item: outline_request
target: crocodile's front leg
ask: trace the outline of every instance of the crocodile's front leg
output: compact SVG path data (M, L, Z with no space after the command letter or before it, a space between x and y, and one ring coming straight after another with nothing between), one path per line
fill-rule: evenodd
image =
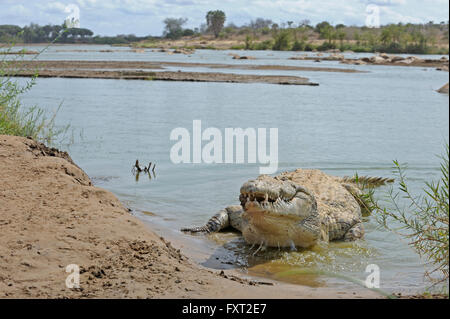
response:
M232 205L234 206L229 206L223 209L213 216L204 226L188 228L182 228L181 231L188 232L217 232L226 228L231 227L239 231L242 231L242 215L243 211L242 206L238 205Z

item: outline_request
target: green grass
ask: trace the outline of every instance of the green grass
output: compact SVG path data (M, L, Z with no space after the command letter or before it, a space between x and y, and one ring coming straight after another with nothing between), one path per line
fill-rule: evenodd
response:
M14 76L20 72L20 61L24 60L23 54L10 59L4 57L0 62L0 134L28 137L50 144L61 138L68 130L70 126L61 127L57 127L55 123L55 118L61 104L55 113L50 116L42 109L37 106L26 108L22 103L21 96L30 91L35 84L38 76L38 72L29 80L24 83ZM10 51L14 46L12 43L6 51ZM42 51L32 58L35 59Z

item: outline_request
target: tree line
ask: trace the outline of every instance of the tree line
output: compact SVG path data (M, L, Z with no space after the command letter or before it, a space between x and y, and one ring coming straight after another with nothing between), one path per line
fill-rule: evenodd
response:
M375 28L348 26L341 24L333 25L326 21L312 25L309 19L303 19L297 22L292 20L275 24L271 19L257 18L242 26L238 26L231 22L224 26L227 19L225 12L218 10L213 10L206 13L204 23L195 28L185 28L188 19L183 17L177 18L167 18L163 21L164 27L162 38L174 40L185 37L192 38L212 35L218 39L243 39L241 43L230 48L235 49L260 50L323 51L334 49L338 49L342 51L349 50L356 52L376 52L425 54L429 53L442 54L448 54L449 22L436 23L432 21L424 24L390 24ZM0 42L44 43L48 42L73 43L114 44L127 44L144 40L153 40L159 38L154 36L138 37L134 35L99 36L94 34L91 30L83 28L66 28L65 24L42 26L32 23L24 27L13 25L0 25Z
M163 37L174 40L184 37L199 37L211 34L220 39L235 39L244 36L244 44L233 47L233 49L261 50L324 51L332 49L349 50L361 52L413 53L417 54L424 53L448 54L449 22L436 23L432 21L424 24L390 24L375 28L352 26L341 24L333 25L326 21L312 25L309 19L303 19L298 22L288 21L278 24L269 19L259 18L241 26L230 23L225 26L226 16L222 10L210 11L206 14L206 22L201 24L198 28L189 29L183 27L189 19L185 18L168 18L164 20L165 27Z
M20 43L47 43L51 42L62 43L113 44L125 44L147 39L150 37L138 37L132 34L128 35L106 36L94 36L94 32L86 28L67 28L65 24L59 25L52 25L50 24L41 26L32 22L30 25L22 27L15 25L0 25L0 43L9 43L13 42Z

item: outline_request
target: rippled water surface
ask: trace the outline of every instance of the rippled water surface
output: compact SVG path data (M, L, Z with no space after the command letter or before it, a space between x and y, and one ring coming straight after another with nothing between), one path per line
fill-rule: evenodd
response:
M232 60L227 51L198 51L191 56L173 55L157 52L134 53L125 48L83 46L75 47L51 47L40 59L177 61L184 62L275 64L281 65L322 66L361 69L369 73L344 73L277 71L231 71L237 73L304 75L321 86L284 86L265 84L194 83L184 82L136 81L88 79L41 79L25 99L27 106L36 104L53 111L62 103L57 119L60 125L71 124L74 140L68 149L72 157L92 178L94 183L113 192L127 205L134 209L137 216L184 246L183 250L205 266L215 268L245 267L252 274L313 286L351 287L355 284L338 276L364 280L367 264L378 264L381 270L381 288L388 290L423 290L427 283L423 281L424 265L408 245L394 234L378 229L373 217L365 217L366 239L358 242L322 244L311 250L287 251L269 250L255 254L236 234L228 233L206 236L192 236L179 233L179 227L203 223L213 214L225 206L238 203L239 186L245 181L259 174L259 164L172 164L168 154L174 142L169 140L171 130L181 126L192 132L192 120L201 120L203 128L216 127L222 130L227 127L276 127L279 131L279 172L299 168L316 168L337 176L352 175L356 172L361 175L393 176L392 159L408 164L407 174L414 190L419 192L424 182L437 177L439 173L439 159L435 156L442 153L449 129L449 98L434 91L448 81L448 74L430 68L377 66L349 66L331 62L295 61L287 59L295 54L287 52L257 52L239 53L255 56L257 60L241 61ZM138 182L129 170L137 158L146 164L149 160L156 163L156 177L140 176ZM377 191L380 197L388 191L386 187ZM106 48L118 51L98 52ZM231 72L215 68L214 72ZM73 53L73 49L89 51Z

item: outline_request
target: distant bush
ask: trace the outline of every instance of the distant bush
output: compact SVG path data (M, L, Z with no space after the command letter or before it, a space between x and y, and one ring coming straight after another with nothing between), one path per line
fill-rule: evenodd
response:
M274 43L272 49L276 51L285 51L289 50L289 32L285 31L282 31L275 35L274 39Z
M306 45L306 43L301 41L299 42L300 41L295 41L293 45L291 50L294 51L305 51Z
M324 42L322 44L315 48L319 51L325 51L333 49L336 49L337 48L335 44L334 43Z
M266 35L270 34L271 30L269 27L265 27L261 29L261 34Z
M195 35L195 32L191 29L184 29L182 35L185 36L191 36Z
M313 44L309 43L308 42L305 46L305 47L304 51L308 51L309 52L315 50L315 46Z
M245 45L233 45L229 48L232 50L243 50L245 49Z
M268 40L264 41L256 43L253 44L253 49L256 50L270 50L272 48L273 44L271 40Z

